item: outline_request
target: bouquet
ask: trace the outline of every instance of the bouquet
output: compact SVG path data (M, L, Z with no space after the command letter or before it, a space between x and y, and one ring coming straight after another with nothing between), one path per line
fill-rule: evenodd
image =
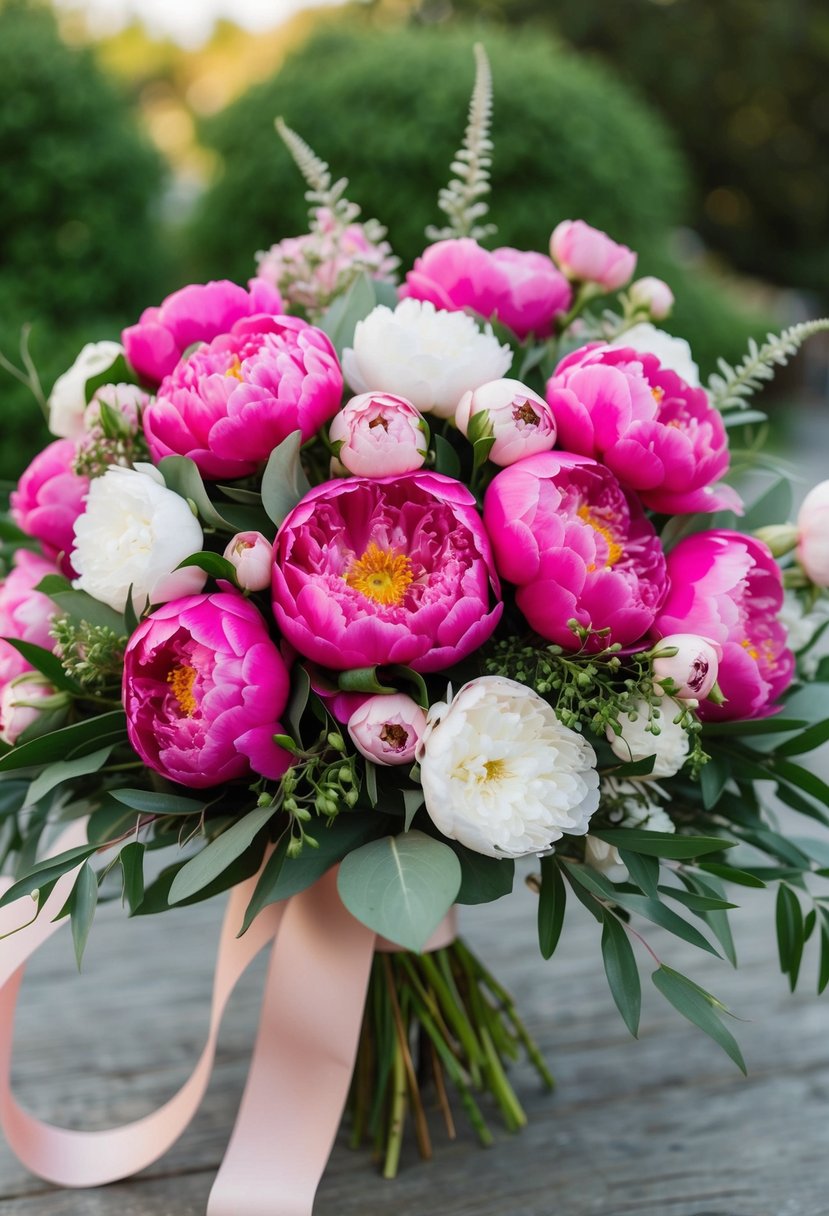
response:
M364 222L322 160L280 119L276 126L307 182L311 230L262 252L247 289L226 281L189 285L147 311L115 341L87 345L46 399L24 344L22 367L3 363L34 389L55 437L20 476L2 526L4 577L0 591L0 858L14 870L0 902L15 968L60 921L70 922L79 963L98 899L122 899L133 917L160 913L231 890L230 930L219 956L238 971L265 941L276 939L272 1004L249 1083L262 1091L260 1055L305 1052L310 1090L329 1037L342 1037L336 1084L327 1095L319 1170L347 1100L353 1143L369 1142L388 1176L394 1175L408 1113L423 1156L431 1152L428 1106L437 1104L450 1135L461 1110L488 1143L487 1107L516 1129L526 1120L507 1067L523 1051L548 1086L553 1081L508 994L454 932L454 907L507 897L519 861L538 898L538 947L547 960L560 942L568 899L593 914L610 991L631 1034L637 1034L641 994L635 947L649 952L647 922L735 962L728 917L734 887L774 885L780 964L795 988L806 942L817 942L821 991L829 982L829 788L801 758L829 739L829 660L817 657L829 616L829 481L811 490L792 524L790 481L763 449L766 418L748 400L824 321L793 327L702 384L689 347L660 328L674 301L668 284L634 276L637 254L580 220L558 222L547 253L485 247L492 87L481 48L465 136L438 204L447 221L403 278L379 222ZM657 991L745 1068L722 1002L653 954ZM118 1175L46 1166L10 1133L15 1148L47 1176L80 1185ZM768 792L808 821L801 836L780 828L768 803ZM325 1028L302 1005L302 987L320 984Z

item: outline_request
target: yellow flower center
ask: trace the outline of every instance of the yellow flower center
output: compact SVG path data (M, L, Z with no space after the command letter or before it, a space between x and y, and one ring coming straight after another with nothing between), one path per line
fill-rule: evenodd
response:
M610 528L599 520L593 511L585 504L578 508L577 515L603 538L607 547L607 553L604 564L606 568L612 567L623 557L624 551L622 547L616 540ZM592 571L596 568L594 564L587 568Z
M658 407L660 405L665 395L664 390L658 386L653 386L651 389L651 394Z
M234 356L230 366L229 366L225 372L225 377L233 377L240 381L242 380L242 369L241 362L238 356Z
M503 779L506 773L506 765L503 759L488 760L484 764L485 775L479 778L480 783L487 783Z
M193 690L196 674L196 669L187 665L181 665L172 669L167 676L167 681L183 714L188 717L192 717L196 711L198 706Z
M406 556L381 547L372 541L362 556L353 563L349 571L343 576L347 584L368 598L384 605L397 605L401 603L413 576L410 560Z

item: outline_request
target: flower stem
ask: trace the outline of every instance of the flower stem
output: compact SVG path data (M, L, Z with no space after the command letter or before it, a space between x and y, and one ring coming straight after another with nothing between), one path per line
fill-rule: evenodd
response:
M383 1176L389 1180L397 1175L406 1111L406 1080L405 1063L399 1039L396 1043L393 1059L393 1093L389 1128L383 1172Z

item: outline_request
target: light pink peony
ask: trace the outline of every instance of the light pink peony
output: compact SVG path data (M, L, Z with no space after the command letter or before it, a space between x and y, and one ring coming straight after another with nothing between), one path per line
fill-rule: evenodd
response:
M625 487L636 491L646 506L661 513L707 512L721 509L742 510L739 496L728 486L714 484L729 467L728 438L721 416L702 389L692 388L650 353L596 344L576 350L561 362L547 385L546 396L557 421L560 445L566 450L592 456L608 466Z
M222 592L186 597L163 605L141 623L129 640L124 659L123 697L130 743L144 762L152 769L172 781L191 787L207 787L254 773L276 780L290 767L290 755L273 742L273 734L283 732L278 719L286 706L289 690L288 670L257 609L240 594Z
M695 702L706 698L712 690L717 680L719 661L722 655L722 647L710 639L691 633L676 633L663 638L653 659L652 667L656 692L663 692L663 682L668 684L671 696L678 700L691 700ZM672 650L677 653L666 653Z
M516 603L534 630L570 651L581 646L566 622L574 618L581 627L595 631L609 629L609 635L589 640L591 650L613 643L631 644L647 633L664 598L666 587L665 559L655 530L632 496L627 496L609 470L588 458L559 451L531 456L498 473L487 490L484 505L484 523L492 541L498 573L517 586Z
M797 552L799 561L810 580L817 586L829 588L829 479L813 487L803 501L797 519Z
M631 284L628 294L631 302L636 309L646 312L651 319L658 321L666 319L670 314L674 306L675 298L670 286L662 280L653 276L645 276Z
M62 572L68 576L74 573L68 559L74 543L74 523L83 512L85 500L89 487L89 479L73 472L77 452L75 443L65 438L53 442L35 457L23 474L10 498L11 514L14 521L26 534L35 538L40 542L46 555L59 561Z
M44 709L54 707L57 690L42 674L32 670L28 670L3 684L0 690L0 740L12 746L16 744L23 733L37 721Z
M494 319L511 329L522 340L532 333L541 339L552 334L556 317L567 312L571 302L572 292L566 279L546 255L504 247L490 253L470 238L443 240L429 246L415 263L399 293L402 298L409 297L432 302L437 308L451 311L468 309L489 320Z
M550 250L553 260L570 280L595 284L606 292L618 290L630 280L636 267L637 255L627 247L614 241L603 232L592 227L582 220L565 220L557 225L550 238Z
M519 381L507 378L489 382L465 393L457 407L455 422L461 432L467 436L472 418L483 415L487 433L495 439L488 458L495 464L506 466L537 452L550 450L555 444L556 438L555 420L549 405L532 390Z
M227 334L238 319L256 314L282 314L283 302L277 290L265 281L252 280L250 291L225 279L186 286L167 297L160 306L145 309L138 323L123 330L122 339L128 360L141 377L153 384L158 384L171 373L188 347L198 342L209 342L220 334Z
M154 461L173 454L189 456L208 479L237 478L254 474L276 446L298 428L306 441L338 410L344 381L334 349L324 333L295 317L261 315L236 321L231 332L220 336L182 361L160 386L157 397L143 413L144 431Z
M656 637L692 632L711 639L722 647L717 680L726 702L723 706L703 701L698 712L707 719L739 719L766 716L793 679L794 657L786 645L786 630L777 617L783 602L782 575L767 546L755 538L731 531L713 531L696 534L680 542L668 555L669 592L652 629Z
M252 530L239 533L233 537L226 547L223 556L234 566L239 587L248 591L260 591L269 587L271 579L272 553L272 543L260 532Z
M347 726L349 734L358 751L367 759L377 764L388 766L414 763L416 749L426 729L426 713L409 695L399 694L370 696L350 717Z
M310 491L280 526L274 546L273 596L275 617L282 633L299 653L326 667L338 670L385 664L404 664L424 672L445 669L480 647L494 631L502 610L490 549L472 494L458 482L442 475L418 472L401 477L375 480L356 478L328 482Z
M396 476L419 470L425 462L429 441L429 428L422 415L406 398L387 393L369 392L353 397L332 420L328 437L333 444L341 444L336 459L343 470L359 476L376 477Z
M46 575L58 573L57 568L50 560L28 550L20 549L13 556L13 568L0 583L0 689L22 673L31 670L31 666L15 648L2 639L10 638L31 643L51 651L55 643L49 633L51 621L56 612L56 605L50 598L36 591L36 587Z

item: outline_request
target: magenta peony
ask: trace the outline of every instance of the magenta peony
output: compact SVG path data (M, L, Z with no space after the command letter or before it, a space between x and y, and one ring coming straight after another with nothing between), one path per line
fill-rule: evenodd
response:
M652 627L657 637L690 632L709 638L723 647L716 680L727 702L721 706L705 700L698 709L705 719L738 719L763 716L771 712L775 701L790 684L794 670L794 657L786 645L786 630L777 617L783 602L782 575L766 544L752 537L728 530L699 533L680 542L668 556L669 593Z
M173 293L158 307L147 308L142 314L139 322L123 331L122 340L127 358L138 374L148 382L158 384L173 370L188 347L198 342L209 342L219 335L228 333L238 319L256 314L280 314L284 310L281 297L274 287L263 281L253 279L250 291L230 281L220 280L201 284L191 284Z
M405 664L423 672L445 669L482 645L493 632L502 611L489 543L478 515L473 495L460 483L442 475L416 472L399 478L378 479L353 478L325 483L309 492L284 521L275 540L273 583L274 612L281 631L298 652L326 667L340 670L383 664Z
M728 470L729 460L727 434L720 414L711 404L704 389L693 388L651 354L626 348L595 344L576 351L561 362L547 385L547 398L558 424L559 442L566 450L592 456L608 466L624 486L637 492L647 507L662 513L706 512L726 508L741 512L740 498L731 487L712 484Z
M665 559L656 532L638 504L626 494L609 471L589 458L558 451L533 455L499 472L486 491L483 519L493 545L498 573L517 586L516 603L534 630L570 651L581 646L566 622L574 618L581 627L594 631L610 629L608 636L589 640L591 650L612 643L628 644L638 641L649 629L666 593Z
M627 247L614 241L602 231L594 228L581 220L563 220L557 226L550 237L550 252L554 261L570 280L594 284L606 292L618 290L630 280L636 267L637 255Z
M74 523L83 512L85 500L89 487L89 480L73 472L77 451L76 446L71 440L61 439L51 443L32 460L10 497L11 514L14 521L24 532L38 540L47 556L58 560L63 573L70 575L74 573L68 559L74 544Z
M124 658L123 697L130 743L145 763L166 778L186 786L207 787L253 773L277 780L290 766L290 755L274 743L273 734L283 732L278 720L287 702L289 686L288 670L257 609L240 594L225 592L187 597L165 604L144 620L130 638Z
M466 309L473 311L488 320L495 319L511 329L522 340L531 333L540 338L547 337L552 333L556 317L567 312L573 295L566 279L546 255L506 247L490 252L470 238L441 240L427 248L408 274L399 296L431 301L437 308L453 311Z
M207 479L235 478L252 475L267 459L274 448L292 432L298 429L306 441L339 409L343 385L342 374L334 349L324 333L295 317L259 316L236 321L231 332L220 336L182 361L160 386L157 397L143 413L144 430L154 461L175 454L191 457Z

